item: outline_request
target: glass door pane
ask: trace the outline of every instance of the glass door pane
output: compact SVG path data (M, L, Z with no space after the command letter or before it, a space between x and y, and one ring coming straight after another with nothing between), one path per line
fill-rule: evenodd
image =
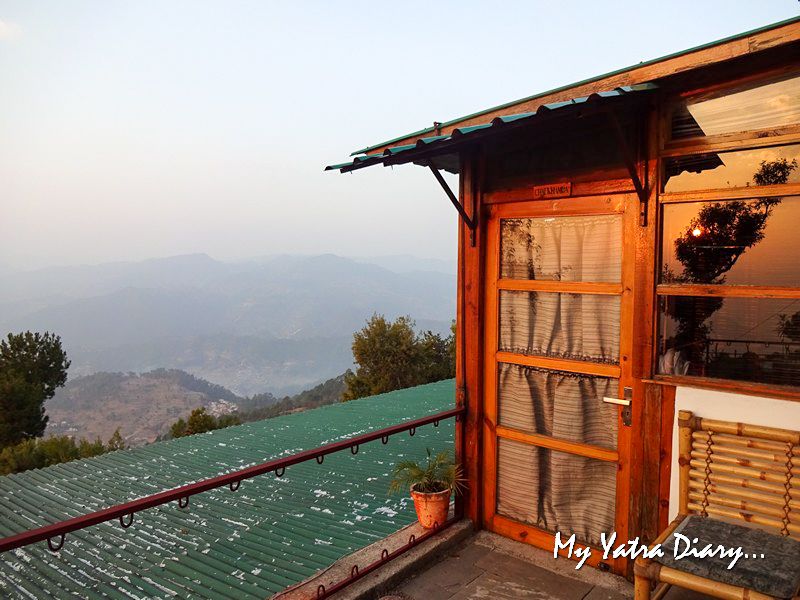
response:
M622 214L582 216L502 219L501 224L501 260L500 277L514 279L596 282L612 283L621 281L622 249Z
M563 537L575 533L579 541L599 546L601 533L614 531L617 464L530 445L507 439L498 439L498 479L497 510L500 514L553 533L560 531Z
M619 364L620 296L603 295L541 292L529 292L513 290L501 290L499 298L499 350L528 355L536 355L577 360Z
M619 385L619 379L591 376L500 363L498 367L498 424L528 433L550 436L572 442L586 444L615 450L617 446L618 420L618 410L616 406L602 402L604 396L617 396Z

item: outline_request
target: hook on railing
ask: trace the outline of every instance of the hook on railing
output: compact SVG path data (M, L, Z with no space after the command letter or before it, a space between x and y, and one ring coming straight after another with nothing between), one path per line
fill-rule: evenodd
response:
M358 453L359 449L359 444L355 444L350 447L351 454L355 455Z
M438 428L439 424L439 420L435 420L434 422L433 420L433 426Z
M285 467L279 467L275 469L275 473L276 477L281 477L284 475L285 471Z
M189 496L184 496L186 497L178 498L178 507L182 509L187 507L189 503Z
M323 464L325 456L321 454L321 455L316 456L316 461L319 465Z
M134 518L134 514L132 511L128 516L127 522L126 520L125 522L124 515L120 515L119 517L119 521L120 525L123 529L127 529L128 528L133 524Z
M413 437L414 436L416 431L416 427L412 427L407 431L409 431L409 435Z
M351 569L350 577L353 578L357 576L359 572L359 568L358 565L353 565Z
M317 598L321 598L325 595L326 589L324 585L325 584L319 584L317 590Z
M383 445L386 445L388 443L389 439L389 435L384 435L381 437L381 441Z
M416 542L416 538L415 534L412 533L409 537L409 541L408 544L411 545L415 544Z
M381 560L388 560L389 554L388 549L386 549L384 548L381 553Z
M54 553L59 551L63 547L65 539L65 533L60 534L60 539L58 544L54 546L52 539L54 538L48 538L47 543L49 550Z
M237 480L239 481L231 482L229 486L230 491L234 492L238 490L241 484L241 480Z

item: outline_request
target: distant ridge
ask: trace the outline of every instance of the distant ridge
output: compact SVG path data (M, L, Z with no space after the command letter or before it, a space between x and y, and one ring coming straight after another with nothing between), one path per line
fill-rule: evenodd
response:
M410 257L377 257L391 268L330 254L311 256L285 255L222 263L203 253L142 261L6 272L0 291L0 334L26 329L58 332L72 361L71 378L98 372L144 372L157 368L176 368L222 385L241 397L267 391L279 395L293 394L339 374L352 366L350 347L353 333L376 311L391 318L408 313L420 327L446 333L455 314L455 274L427 269L442 262Z

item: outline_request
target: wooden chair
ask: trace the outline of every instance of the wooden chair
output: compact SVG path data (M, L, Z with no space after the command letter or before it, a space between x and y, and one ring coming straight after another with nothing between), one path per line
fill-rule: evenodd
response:
M674 585L719 598L734 600L758 600L772 598L798 598L800 583L800 463L800 432L788 430L699 418L688 411L679 411L679 457L680 479L679 515L654 542L662 545L665 557L638 558L634 568L636 600L659 599ZM708 543L721 544L728 548L742 547L748 558L741 557L732 569L726 569L731 559L689 558L674 560L675 532L698 539L697 549Z

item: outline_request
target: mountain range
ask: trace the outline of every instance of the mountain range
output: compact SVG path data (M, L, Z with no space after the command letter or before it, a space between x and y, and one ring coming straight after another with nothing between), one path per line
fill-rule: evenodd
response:
M451 262L403 257L348 258L332 255L302 256L284 255L229 262L217 261L204 253L140 261L4 272L0 296L0 332L51 331L59 335L72 362L70 378L101 372L144 372L160 368L182 370L225 387L241 397L268 392L279 396L294 393L336 376L352 366L350 346L353 334L375 312L393 318L406 313L417 321L418 327L446 333L455 314L455 267Z

